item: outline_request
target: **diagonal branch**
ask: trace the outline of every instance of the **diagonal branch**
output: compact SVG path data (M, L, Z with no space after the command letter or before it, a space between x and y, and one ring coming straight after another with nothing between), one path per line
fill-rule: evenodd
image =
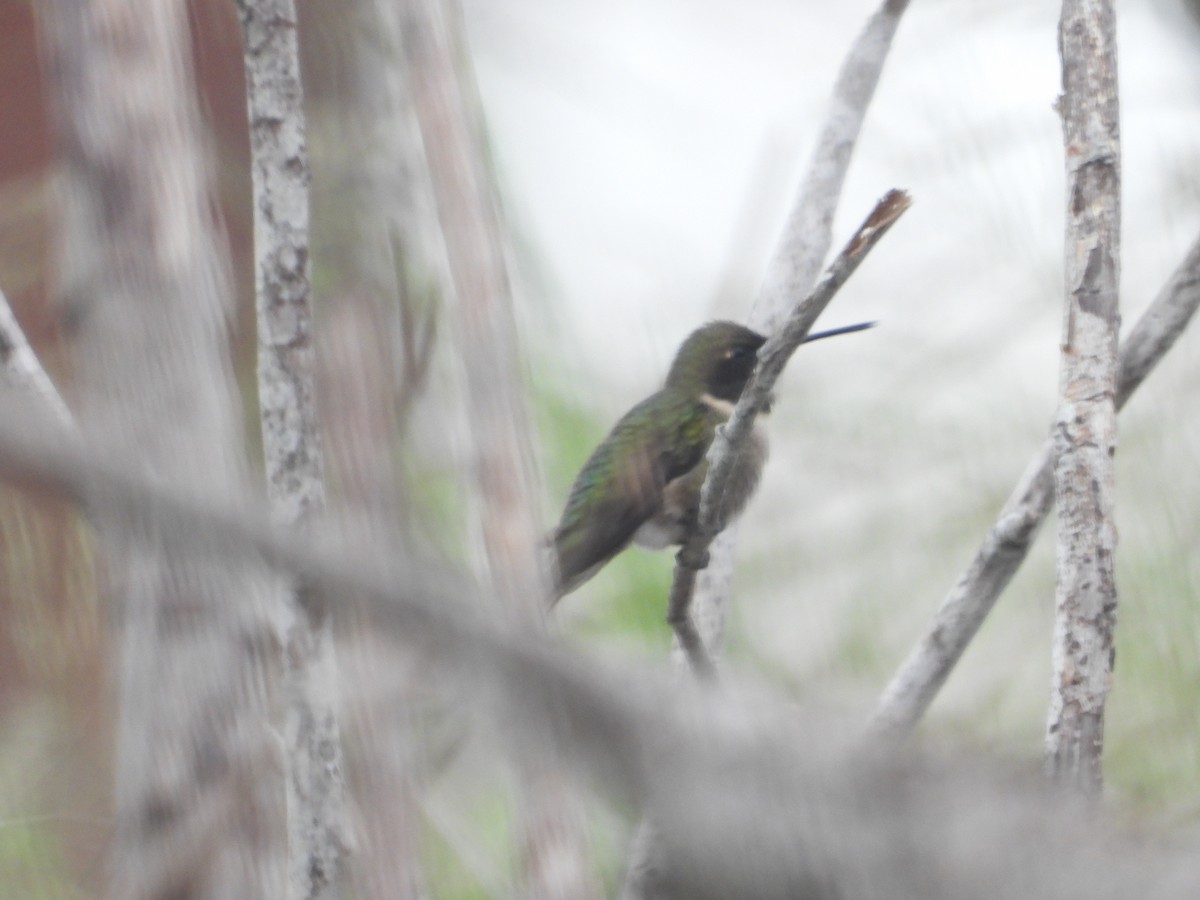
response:
M910 0L886 0L867 22L844 60L837 78L814 154L750 315L749 325L765 335L774 332L796 300L811 290L832 244L832 228L848 166L896 31Z
M691 620L690 609L697 571L707 565L709 547L724 524L725 490L736 459L749 436L756 416L767 405L772 390L782 371L821 313L869 252L912 203L904 191L892 190L883 197L832 263L816 286L792 311L788 318L759 351L757 366L728 422L719 430L709 454L710 468L702 490L698 525L678 554L669 599L668 619L675 631L697 676L711 680L715 669Z
M1032 461L969 565L942 602L927 633L917 643L885 688L871 720L873 729L899 739L912 730L928 708L1002 592L1024 560L1042 524L1053 506L1053 443L1048 437ZM1198 235L1182 262L1122 343L1119 359L1116 400L1120 410L1183 332L1200 305L1200 239Z
M909 0L885 0L868 20L847 54L834 85L815 150L749 316L748 325L765 334L773 333L797 298L805 295L814 285L832 242L832 226L849 164L894 37ZM734 564L736 528L729 528L710 545L710 564L698 575L689 573L693 583L686 592L689 607L669 606L668 619L676 629L677 663L685 659L713 674L709 654L720 653ZM654 868L653 828L643 822L635 842L622 896L634 900L646 896L645 871Z
M749 326L765 334L773 333L795 303L812 289L831 246L833 222L852 155L900 20L909 0L885 0L869 19L851 47L838 74L812 158L766 272L763 284L748 317ZM711 563L697 578L693 613L703 633L689 640L703 640L710 653L716 653L723 636L724 611L733 574L734 534L732 527L711 545ZM695 626L688 622L683 628L695 634Z

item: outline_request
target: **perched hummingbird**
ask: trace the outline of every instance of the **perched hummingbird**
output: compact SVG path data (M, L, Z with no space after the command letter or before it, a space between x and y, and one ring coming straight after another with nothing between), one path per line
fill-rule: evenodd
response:
M628 411L591 455L574 481L560 522L552 535L556 568L555 600L579 586L632 542L651 550L683 543L697 521L701 488L707 472L706 456L718 426L727 420L757 364L757 352L767 338L734 322L715 321L696 329L681 345L670 368L664 387ZM768 452L765 431L758 423L734 466L728 489L725 526L741 513L756 487ZM874 323L863 323L807 336L807 341L865 329Z

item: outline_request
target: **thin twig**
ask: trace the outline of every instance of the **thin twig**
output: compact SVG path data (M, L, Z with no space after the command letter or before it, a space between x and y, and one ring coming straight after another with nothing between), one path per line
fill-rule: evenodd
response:
M1032 460L969 565L942 602L928 631L910 652L885 689L872 716L872 729L899 739L912 730L928 708L1002 592L1024 560L1042 524L1053 507L1053 442L1048 437ZM1200 239L1198 235L1179 266L1121 345L1116 399L1120 410L1183 332L1200 305Z
M402 433L407 429L416 400L422 394L430 374L438 324L438 304L434 298L419 296L406 246L399 235L394 235L391 242L393 257L396 262L396 282L400 286L398 308L399 320L399 338L402 346L400 379L397 387L394 405L397 432ZM418 320L418 306L423 308Z
M751 327L765 334L773 333L797 300L811 290L832 244L832 227L849 164L896 31L910 0L886 0L866 23L846 57L837 77L814 153L748 320Z
M809 295L796 305L788 318L759 351L757 366L727 423L719 429L709 453L710 467L702 491L698 524L677 556L669 600L670 620L697 676L710 680L715 669L691 622L690 608L696 573L707 565L709 548L724 519L725 489L735 461L750 434L756 416L766 405L778 377L821 313L869 252L912 203L904 191L892 190L880 199L871 213L836 257Z

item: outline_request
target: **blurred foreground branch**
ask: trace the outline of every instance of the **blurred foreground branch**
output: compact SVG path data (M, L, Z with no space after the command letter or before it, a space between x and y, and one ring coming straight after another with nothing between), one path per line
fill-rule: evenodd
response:
M227 256L214 231L208 171L199 124L186 7L175 0L57 0L37 7L49 71L63 166L64 237L58 284L78 324L79 418L89 453L116 452L143 477L202 493L217 503L234 503L250 489L224 317L230 305ZM110 896L122 900L171 897L284 897L283 788L270 720L279 665L276 625L277 597L268 573L252 559L202 560L178 543L166 548L153 531L130 533L88 483L77 490L103 540L109 575L117 689L115 836L112 847ZM71 437L72 448L82 458L84 446Z
M17 427L0 430L0 476L102 504L107 522L128 536L153 534L163 549L226 564L255 555L332 597L356 597L398 646L424 647L435 677L454 690L457 701L486 719L510 754L529 760L562 754L614 801L636 804L660 827L660 896L705 900L743 895L758 898L841 897L933 900L983 895L1000 900L1033 896L1109 900L1136 896L1149 900L1190 897L1200 873L1200 863L1189 847L1121 837L1106 828L1082 826L1072 803L1037 780L937 758L884 759L855 751L856 737L836 721L744 692L711 695L681 688L663 673L617 669L574 647L561 646L486 621L467 581L447 570L394 551L365 554L360 548L322 546L271 526L266 515L252 508L228 506L209 496L154 484L21 415L12 404L0 402L0 413Z
M969 565L942 602L927 633L910 652L885 689L873 715L872 727L899 739L912 730L928 708L1002 592L1024 560L1043 522L1053 506L1053 437L1048 437L1025 471ZM1119 411L1185 330L1200 305L1200 239L1199 235L1174 273L1120 345L1116 399Z

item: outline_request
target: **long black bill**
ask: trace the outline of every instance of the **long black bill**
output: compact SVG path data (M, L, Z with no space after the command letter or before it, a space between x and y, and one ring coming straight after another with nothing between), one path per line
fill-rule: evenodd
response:
M826 338L865 330L873 327L878 323L873 322L866 322L840 327L807 335L802 343L806 343Z

